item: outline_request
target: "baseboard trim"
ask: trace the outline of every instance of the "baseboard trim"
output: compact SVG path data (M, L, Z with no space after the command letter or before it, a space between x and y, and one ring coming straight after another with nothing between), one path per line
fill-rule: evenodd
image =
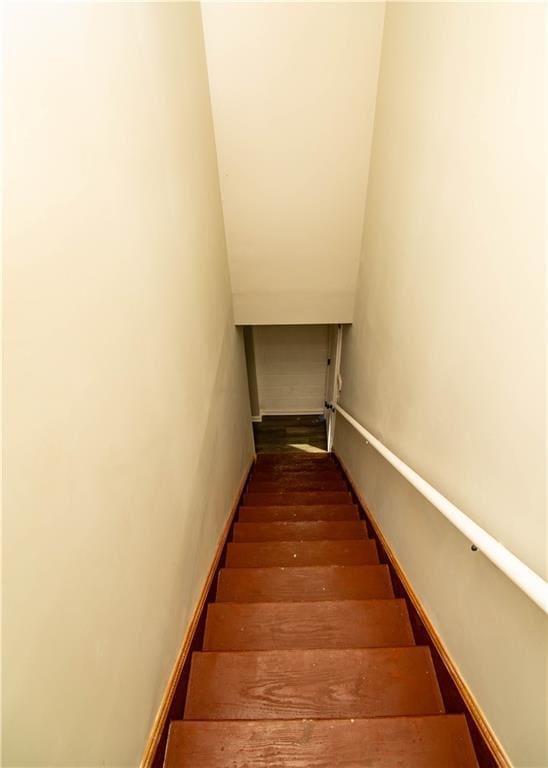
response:
M243 474L217 545L214 556L191 619L184 636L165 690L153 725L145 746L140 768L155 768L162 765L164 756L162 751L165 747L170 718L170 712L173 706L177 690L180 685L185 665L189 664L191 653L200 623L204 616L204 612L210 592L214 585L214 581L239 504L252 467L256 459L256 453L252 457Z
M475 698L465 682L436 629L431 622L425 609L382 531L379 524L366 499L354 480L350 471L337 452L333 451L334 455L339 463L363 512L388 560L389 565L395 574L427 634L440 659L459 694L466 710L466 714L469 725L473 724L491 758L490 765L500 768L512 768L512 764L508 756L489 725L487 720ZM476 741L472 732L474 744L478 753Z

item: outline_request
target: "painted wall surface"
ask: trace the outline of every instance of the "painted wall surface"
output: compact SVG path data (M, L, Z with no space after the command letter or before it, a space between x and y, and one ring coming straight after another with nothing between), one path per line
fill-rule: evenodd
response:
M235 493L253 452L242 334L234 327L199 5L182 3L14 4L7 12L5 76L5 403L3 687L4 766L136 766Z
M204 25L236 323L246 324L348 323L352 319L354 293L359 259L384 10L384 3L207 3L204 7Z
M353 326L344 333L341 405L401 458L539 574L546 575L545 296L544 234L543 7L536 4L389 4L386 13L362 257ZM548 764L546 740L547 622L543 614L459 534L339 417L334 445L361 486L390 543L469 686L516 766L542 768Z
M258 391L257 372L254 337L253 332L253 328L248 325L243 327L248 383L250 402L251 414L253 418L260 418L259 396Z
M259 326L252 329L254 344L259 406L261 415L323 413L325 396L328 347L328 331L327 326L303 325L301 326Z

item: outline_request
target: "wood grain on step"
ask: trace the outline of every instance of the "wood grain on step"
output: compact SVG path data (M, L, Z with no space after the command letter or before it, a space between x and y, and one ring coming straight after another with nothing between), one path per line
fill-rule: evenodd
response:
M376 598L390 598L394 596L389 571L387 565L362 565L358 566L326 566L262 568L225 568L219 572L216 596L217 601L228 602L276 602L328 600L364 600Z
M323 520L330 521L359 519L358 506L347 504L345 505L326 505L276 506L240 507L237 519L241 522L294 522L319 521Z
M348 565L377 564L379 560L375 541L371 539L353 540L301 541L232 542L227 545L226 567L239 567L302 566L325 565Z
M207 651L269 650L325 648L395 647L415 644L405 601L398 599L295 603L214 603L208 606L203 648Z
M165 768L478 768L464 715L438 715L437 716L342 720L230 721L211 722L205 721L174 721L171 726Z
M264 493L250 493L246 492L243 497L243 504L247 506L272 505L343 504L347 504L352 503L352 498L350 492L344 491L288 491Z
M345 520L341 521L310 521L288 522L236 522L233 531L233 540L237 542L250 541L288 541L339 540L362 539L367 538L367 531L365 521L359 520Z
M193 654L184 718L209 720L236 719L373 717L436 714L445 712L429 649L423 645L396 648L337 649L228 652L199 652Z

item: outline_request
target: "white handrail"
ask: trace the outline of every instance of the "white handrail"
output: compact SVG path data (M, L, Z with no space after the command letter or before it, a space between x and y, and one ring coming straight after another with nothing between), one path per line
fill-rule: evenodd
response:
M548 615L548 583L447 499L393 453L340 406L336 403L335 408L371 445L381 455L418 491L435 507L497 567Z

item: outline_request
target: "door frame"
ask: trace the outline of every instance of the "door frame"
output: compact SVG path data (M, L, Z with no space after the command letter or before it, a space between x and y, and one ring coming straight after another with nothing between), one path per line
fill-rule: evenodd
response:
M334 408L337 403L342 386L342 379L340 373L340 369L342 353L342 345L343 329L342 324L338 324L335 342L335 350L333 356L332 345L332 337L330 334L329 356L329 366L333 366L333 375L328 371L326 386L326 402L325 413L327 432L327 450L331 453L334 437L336 414Z

